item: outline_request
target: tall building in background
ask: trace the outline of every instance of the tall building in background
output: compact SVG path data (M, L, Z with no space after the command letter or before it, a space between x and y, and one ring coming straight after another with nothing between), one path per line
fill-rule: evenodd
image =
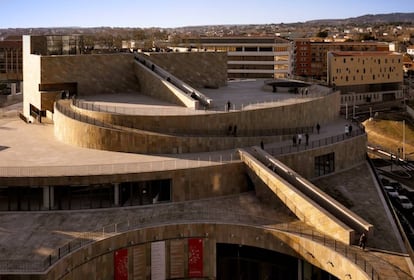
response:
M22 81L23 77L22 57L22 37L9 37L4 40L0 42L0 81Z
M296 39L294 42L294 53L295 57L293 73L298 76L304 76L314 78L320 80L325 80L327 76L327 53L335 51L388 51L389 47L388 43L376 42L325 42L313 41L308 38L303 39Z
M328 60L328 84L341 91L342 95L341 100L342 104L348 103L357 104L386 101L393 101L403 98L403 58L402 54L393 52L329 52L327 56Z
M194 48L199 50L212 51L223 51L228 53L228 79L235 79L262 78L286 78L290 76L292 72L293 52L293 47L290 41L280 37L200 37L198 38L191 38L185 39L181 46L189 48Z

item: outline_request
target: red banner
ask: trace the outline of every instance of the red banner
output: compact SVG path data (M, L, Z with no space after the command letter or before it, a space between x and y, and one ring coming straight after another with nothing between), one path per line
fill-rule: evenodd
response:
M114 280L128 280L128 250L126 249L121 249L114 252Z
M193 239L188 239L188 271L189 277L202 277L203 275L203 239L197 238L191 238Z

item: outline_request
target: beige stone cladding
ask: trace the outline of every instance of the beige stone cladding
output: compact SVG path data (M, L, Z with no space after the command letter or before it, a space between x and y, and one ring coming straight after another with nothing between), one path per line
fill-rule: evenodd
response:
M161 100L174 104L187 107L196 107L189 102L194 101L189 95L186 102L176 96L179 95L186 95L174 86L164 80L159 78L159 77L144 66L140 65L139 63L135 63L134 66L135 75L139 81L141 92L141 94L150 96L155 98Z
M366 159L366 151L367 135L363 133L362 135L350 138L348 140L342 141L315 149L311 149L296 153L277 156L278 159L307 179L311 179L317 177L314 173L314 169L315 165L314 161L315 157L331 153L335 153L335 172L342 170L345 170L362 162Z
M240 137L256 131L271 129L290 128L312 126L319 122L321 124L337 119L339 110L339 101L340 95L339 91L332 94L305 102L298 102L293 104L259 109L247 110L224 113L219 113L178 116L165 116L159 115L155 116L143 115L124 115L85 110L74 107L75 111L81 114L102 122L125 127L133 127L141 130L162 133L166 133L196 135L209 135L227 132L229 125L237 125ZM60 126L59 122L55 122L55 126Z
M148 59L152 61L184 82L196 88L204 88L202 87L217 88L223 86L227 83L227 54L220 52L185 52L183 53L149 53Z
M344 86L366 84L399 83L403 81L403 65L402 54L390 52L328 52L328 82L333 85L340 86Z
M58 189L60 186L77 185L85 185L104 184L110 182L116 183L127 182L135 182L155 180L171 179L171 202L177 202L209 198L228 195L234 195L248 191L249 186L247 181L243 165L239 160L225 165L218 163L215 165L172 170L157 171L137 173L113 174L91 175L83 176L79 175L53 176L19 177L0 177L0 184L11 187L26 186L29 180L31 185L40 187L45 186L53 186ZM169 162L156 162L152 164L154 169L162 169L164 164L171 166ZM194 160L187 165L193 166L195 161L197 166L197 160Z
M76 82L78 86L77 91L79 97L83 96L110 93L114 94L119 93L137 92L140 90L138 81L135 75L133 65L134 63L133 54L116 54L71 55L47 56L41 56L41 83L46 84Z
M174 225L167 225L126 232L95 243L76 251L57 263L45 275L32 275L32 279L114 279L114 254L119 249L127 249L128 279L149 279L151 272L151 242L165 241L165 272L168 279L172 276L171 266L174 261L173 256L178 256L173 251L173 247L178 243L183 243L183 250L178 257L188 261L188 250L186 244L189 238L200 238L203 243L203 277L214 280L216 276L216 243L228 243L246 245L271 250L302 259L327 271L340 279L345 279L347 275L359 280L371 279L371 275L364 272L363 264L355 263L354 257L363 258L354 254L349 258L345 258L340 252L304 236L276 229L227 224L178 224ZM399 279L394 269L386 263L375 263L375 271L384 270L391 279ZM185 265L181 274L188 275L188 266ZM149 277L139 278L133 276L145 275ZM7 279L23 279L17 278L11 277Z

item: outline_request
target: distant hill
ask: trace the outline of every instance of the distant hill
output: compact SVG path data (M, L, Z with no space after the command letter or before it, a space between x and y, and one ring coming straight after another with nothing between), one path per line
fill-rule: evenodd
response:
M306 24L317 25L339 25L354 24L358 25L365 24L379 24L384 23L382 24L393 23L414 23L414 13L391 13L387 14L369 14L361 16L344 19L326 19L307 21Z
M203 34L210 31L225 30L232 30L239 34L243 34L243 30L266 28L269 24L253 24L216 25L196 26L188 26L173 28L157 28L121 27L111 27L107 26L86 28L80 27L71 27L21 28L12 28L0 29L0 40L10 36L33 35L41 35L45 34L50 35L80 34L89 35L94 35L113 36L125 38L129 38L134 31L139 35L143 35L154 36L151 34L161 31L168 33L176 31L185 32L191 32ZM381 24L409 24L414 25L414 13L390 13L388 14L369 14L357 17L342 19L324 19L301 22L282 24L272 24L270 25L289 29L291 26L294 27L320 28L320 26L339 26L350 25L359 26Z

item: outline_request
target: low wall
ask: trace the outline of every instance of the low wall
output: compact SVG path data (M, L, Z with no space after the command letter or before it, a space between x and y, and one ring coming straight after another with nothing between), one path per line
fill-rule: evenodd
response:
M81 121L75 119L67 116L58 110L55 105L54 116L54 133L56 138L65 143L83 147L103 150L125 152L151 154L192 153L199 152L205 152L231 149L239 147L252 146L259 144L261 140L266 140L266 143L281 141L282 136L254 137L236 137L232 136L222 137L200 137L177 136L130 129L124 127L121 129L99 126L85 122L86 118L78 116ZM65 106L70 111L68 101ZM58 104L65 104L63 100Z
M83 115L88 116L103 122L128 127L132 127L148 131L164 133L172 133L192 135L212 135L208 132L218 132L225 133L230 125L232 126L237 125L238 134L243 136L243 132L249 132L301 127L314 127L318 122L322 125L337 119L339 115L339 105L340 93L336 92L325 96L304 102L299 99L297 103L281 106L248 110L217 113L212 113L188 115L175 115L171 116L157 115L126 115L103 112L91 111L74 107L74 109Z

